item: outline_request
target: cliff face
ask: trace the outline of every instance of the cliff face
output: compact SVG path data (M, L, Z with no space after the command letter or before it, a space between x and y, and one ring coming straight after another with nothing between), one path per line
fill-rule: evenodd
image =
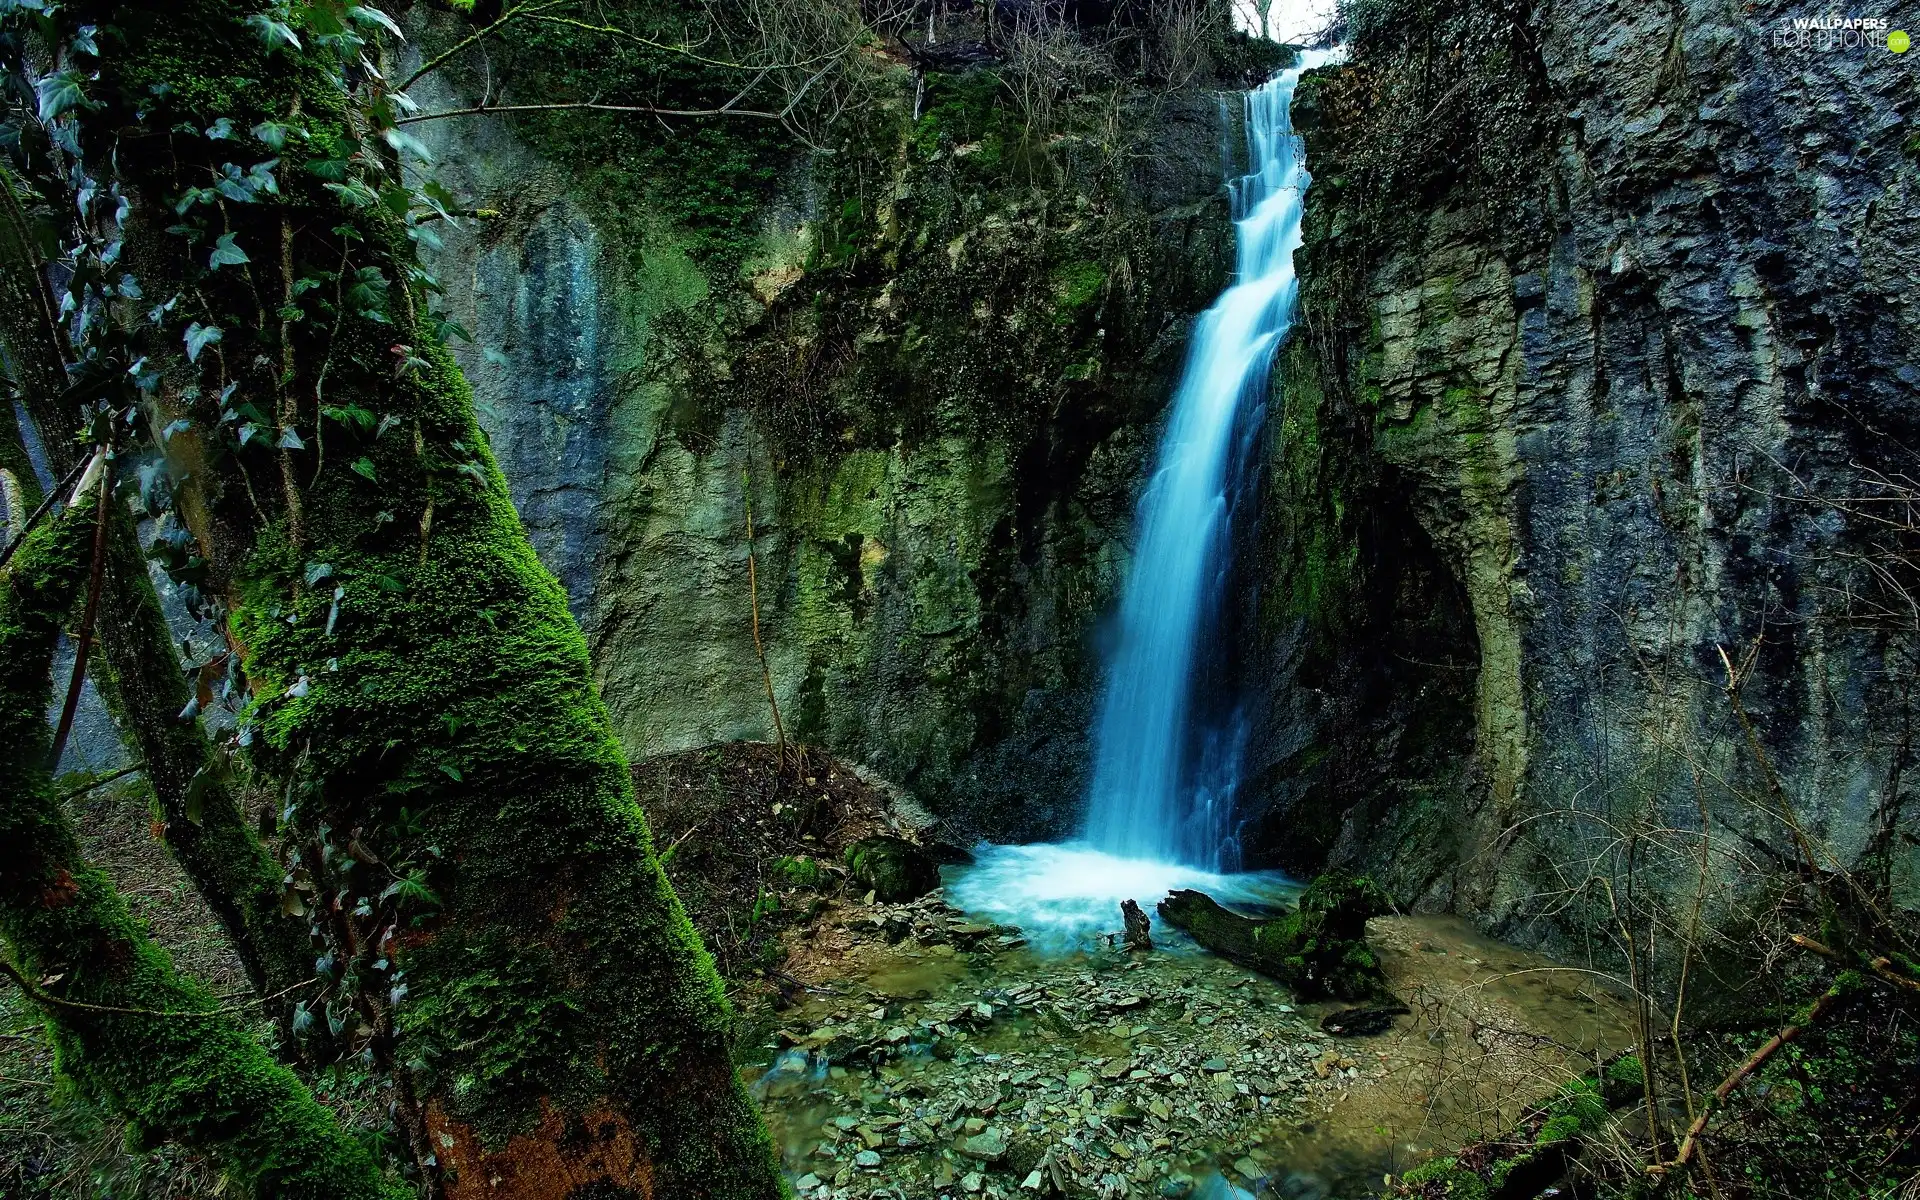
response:
M1920 63L1877 42L1838 50L1777 45L1775 32L1812 7L1705 2L1654 7L1579 0L1537 7L1458 4L1421 23L1389 5L1364 6L1352 64L1310 79L1300 101L1314 174L1303 275L1310 332L1288 354L1275 504L1294 506L1292 537L1273 549L1284 586L1267 622L1278 668L1267 843L1304 861L1324 855L1380 868L1406 897L1519 918L1555 905L1633 830L1696 830L1780 847L1785 807L1841 865L1896 851L1911 718L1913 619L1897 554L1906 513L1880 481L1911 474L1920 426L1920 317L1910 285L1920 267L1920 143L1913 136ZM1731 664L1754 741L1724 688ZM1288 827L1312 828L1310 845L1279 836Z
M1252 629L1240 666L1261 713L1242 808L1247 858L1308 873L1333 860L1373 869L1405 900L1520 921L1585 880L1631 830L1775 845L1787 810L1840 862L1901 858L1913 623L1884 476L1910 476L1920 421L1913 71L1882 45L1825 50L1775 44L1792 7L1701 3L1657 11L1616 3L1374 0L1357 6L1352 62L1308 77L1295 104L1311 164L1301 321L1275 376L1265 514L1239 548ZM1102 628L1122 575L1135 501L1191 319L1226 282L1232 235L1221 187L1237 156L1236 103L1212 93L1139 94L1097 129L1027 137L987 73L930 73L923 95L903 68L852 148L806 156L706 133L737 177L762 180L724 254L675 197L608 168L616 127L562 141L485 119L433 125L448 182L492 215L451 234L436 263L452 313L477 335L464 360L527 524L586 627L627 749L636 756L774 733L751 633L746 502L750 494L767 665L787 728L904 784L967 836L1057 836L1078 816ZM1673 882L1697 869L1683 853L1655 867Z
M1135 497L1190 320L1223 285L1233 243L1223 188L1239 105L1204 91L1134 96L1109 141L1057 135L1041 155L1009 124L991 75L931 75L915 120L913 79L901 69L883 111L866 114L863 146L836 156L785 153L756 160L772 180L739 254L717 254L669 206L639 192L609 197L561 156L536 154L518 132L489 118L434 126L443 179L489 216L450 233L434 264L450 313L476 335L461 353L487 429L538 550L567 586L627 750L636 757L723 741L775 736L752 632L746 504L751 496L761 633L786 733L863 763L934 803L958 836L1037 837L1066 831L1079 814L1099 622L1119 583Z

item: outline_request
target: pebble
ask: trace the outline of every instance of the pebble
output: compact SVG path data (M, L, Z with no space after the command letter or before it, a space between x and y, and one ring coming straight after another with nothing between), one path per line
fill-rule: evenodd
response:
M996 1129L990 1129L979 1134L966 1138L961 1147L961 1153L970 1158L987 1162L996 1162L1007 1154L1010 1147L1005 1135Z
M854 980L842 994L802 1001L773 1048L781 1068L763 1079L768 1114L785 1142L806 1147L795 1167L813 1169L795 1185L804 1200L858 1199L855 1168L868 1173L873 1186L908 1197L1053 1196L1062 1189L1105 1198L1189 1197L1206 1159L1226 1164L1251 1187L1268 1177L1255 1157L1226 1155L1301 1120L1303 1104L1324 1105L1347 1081L1350 1059L1276 998L1276 988L1218 960L1031 959L1002 957L1019 931L978 922L945 907L937 893L911 905L874 907L847 926L898 964L900 983ZM934 963L941 947L956 963ZM1011 1159L1017 1174L998 1178Z

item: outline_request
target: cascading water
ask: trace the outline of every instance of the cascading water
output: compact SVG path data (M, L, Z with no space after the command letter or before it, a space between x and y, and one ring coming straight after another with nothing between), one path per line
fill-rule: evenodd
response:
M1119 857L1157 859L1218 870L1232 798L1194 787L1194 732L1188 719L1199 643L1221 562L1228 552L1229 453L1236 422L1248 402L1260 403L1277 346L1290 327L1297 286L1291 259L1300 242L1302 201L1309 180L1289 113L1294 86L1309 60L1247 95L1247 134L1252 172L1231 184L1237 239L1237 280L1197 322L1152 479L1140 504L1140 533L1120 613L1120 634L1095 732L1095 766L1085 829L1086 843ZM1194 810L1203 790L1209 804Z
M1235 431L1249 429L1248 412L1263 403L1271 363L1291 324L1297 287L1292 258L1301 241L1301 207L1309 180L1300 141L1291 131L1290 104L1301 72L1330 61L1338 51L1306 51L1297 65L1245 97L1250 172L1231 184L1237 246L1236 281L1197 322L1151 479L1140 502L1136 548L1119 615L1118 636L1094 735L1095 762L1082 840L1058 846L986 847L948 889L955 903L1039 930L1071 932L1113 926L1121 898L1150 904L1173 887L1198 887L1224 899L1270 896L1273 876L1229 876L1233 793L1245 731L1238 716L1212 727L1195 720L1195 676L1223 598L1233 531L1234 463L1254 456L1235 452Z

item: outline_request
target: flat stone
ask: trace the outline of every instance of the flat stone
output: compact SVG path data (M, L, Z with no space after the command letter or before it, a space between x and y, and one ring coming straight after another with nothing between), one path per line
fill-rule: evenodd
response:
M882 1161L880 1154L873 1150L862 1150L855 1157L853 1161L855 1166L868 1169L877 1168L881 1165Z
M818 1176L810 1172L799 1178L795 1183L796 1189L803 1192L812 1190L819 1187L822 1182Z
M996 1162L1005 1157L1010 1148L1006 1136L998 1129L988 1129L982 1133L966 1138L961 1147L961 1153L970 1158L985 1162Z
M983 1176L978 1172L969 1172L960 1181L963 1189L969 1193L977 1193L981 1191L984 1185Z

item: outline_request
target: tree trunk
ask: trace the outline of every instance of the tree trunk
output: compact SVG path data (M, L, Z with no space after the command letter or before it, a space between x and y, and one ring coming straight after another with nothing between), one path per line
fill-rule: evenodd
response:
M1232 913L1203 893L1189 890L1175 891L1157 905L1162 918L1214 952L1293 987L1303 998L1330 996L1343 999L1363 999L1379 994L1384 988L1377 960L1365 942L1365 921L1391 911L1391 903L1374 882L1331 871L1313 880L1295 911L1275 920L1259 920Z
M780 1197L770 1141L730 1062L728 1011L717 975L660 870L562 589L534 556L474 417L470 393L428 314L395 153L407 143L379 132L392 118L352 49L313 16L277 30L254 2L187 0L166 7L98 0L61 6L57 19L68 35L93 24L98 72L78 121L85 165L118 181L135 206L125 242L148 296L181 296L149 347L172 362L160 420L191 423L169 443L191 466L197 533L208 547L255 704L243 733L258 766L285 783L301 871L310 879L316 929L330 941L328 1019L392 1070L418 1162L448 1196ZM274 187L245 202L190 203L190 191L273 159ZM179 352L192 324L223 331L188 367Z
M278 997L313 975L313 956L305 927L282 911L282 872L248 825L230 780L197 718L183 716L195 694L180 667L131 515L117 502L110 507L105 581L97 626L102 649L93 672L103 700L140 759L161 819L167 846L227 934L257 995ZM87 423L87 415L61 398L67 387L69 355L46 298L41 263L12 179L0 171L0 330L12 375L39 432L50 469L58 479L79 465L79 448L72 434ZM280 998L270 1006L282 1017L293 1001Z
M196 983L177 975L166 952L151 942L104 875L83 861L75 831L51 783L47 721L53 651L60 623L88 570L97 498L92 497L42 525L16 555L0 588L0 927L9 957L1 965L41 1011L57 1048L60 1070L132 1122L139 1141L170 1139L210 1153L247 1194L266 1200L394 1200L368 1153ZM79 494L95 494L90 475Z

